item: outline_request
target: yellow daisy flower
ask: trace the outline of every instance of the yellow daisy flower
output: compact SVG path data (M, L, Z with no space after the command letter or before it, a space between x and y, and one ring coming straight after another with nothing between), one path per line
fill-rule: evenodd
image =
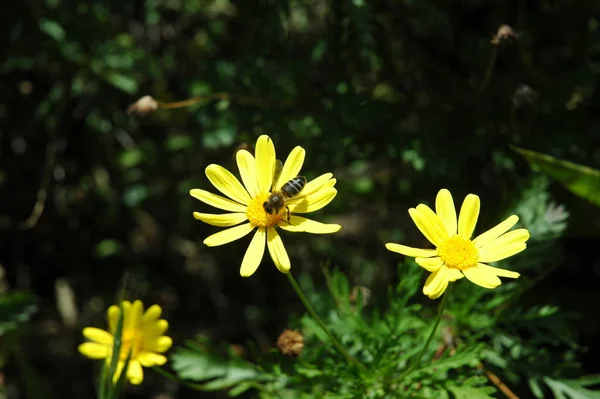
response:
M331 173L326 173L308 182L297 196L285 202L290 211L284 206L276 213L268 214L263 205L273 191L279 191L284 184L298 175L304 163L305 150L298 146L293 149L287 158L278 176L274 178L277 160L273 142L267 135L261 135L256 142L255 157L244 149L237 152L236 159L243 185L239 181L233 174L219 165L211 164L206 169L206 174L211 183L227 198L199 189L191 189L190 195L209 205L230 212L223 214L210 214L194 212L195 218L211 225L231 228L221 231L206 238L203 243L208 246L223 245L243 237L253 231L254 235L242 261L240 273L243 277L251 276L257 269L263 257L266 246L275 265L282 272L287 273L291 266L290 261L277 228L291 232L304 232L316 234L325 234L337 232L341 227L336 224L323 224L294 214L307 213L319 210L331 202L338 191L334 187L336 181Z
M432 273L425 282L423 293L433 299L440 297L446 289L448 284L465 276L474 283L484 288L493 289L501 284L499 277L519 278L519 273L486 265L485 263L498 261L507 258L524 250L530 235L527 229L518 229L508 232L520 219L514 214L493 228L471 240L479 214L480 204L479 196L468 194L462 205L458 219L452 197L448 190L442 188L436 197L435 212L423 203L409 210L409 214L423 235L434 245L437 249L419 249L393 243L385 244L388 250L416 258L416 263Z
M172 345L172 338L163 335L168 328L168 322L160 317L162 310L157 304L148 308L145 313L143 303L137 299L132 305L129 301L122 301L122 307L124 312L123 318L122 341L117 368L113 377L114 383L118 380L130 351L131 355L126 376L131 383L137 385L143 381L143 372L142 367L151 367L165 364L167 360L166 356L159 354L168 350ZM85 356L94 359L106 359L107 365L111 361L114 338L120 312L119 306L113 305L107 311L109 331L91 327L83 328L83 336L92 341L78 345L79 352Z

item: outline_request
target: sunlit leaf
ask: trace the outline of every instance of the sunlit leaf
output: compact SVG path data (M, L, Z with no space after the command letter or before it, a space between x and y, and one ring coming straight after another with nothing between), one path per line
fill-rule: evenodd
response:
M212 391L231 388L245 382L252 381L263 380L268 377L253 365L245 361L230 354L218 354L209 348L204 348L200 343L189 341L186 347L179 347L171 357L172 366L179 378L198 382L202 382L202 390Z
M548 155L517 147L512 148L520 154L531 164L536 166L543 172L555 179L573 193L578 196L600 206L600 171L598 170Z
M447 385L447 389L453 394L455 399L494 399L491 395L496 390L492 387L475 387L467 386Z
M546 377L544 381L552 391L556 399L600 399L600 390L591 390L586 388L587 385L596 385L600 382L598 378L593 379L589 378L580 380L557 380Z

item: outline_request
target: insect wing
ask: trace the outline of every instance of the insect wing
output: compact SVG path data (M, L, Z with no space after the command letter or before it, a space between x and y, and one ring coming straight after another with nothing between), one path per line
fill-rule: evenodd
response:
M272 191L276 188L278 184L278 180L282 170L283 166L283 164L281 160L277 159L275 162L274 172L273 177L273 181L271 191Z

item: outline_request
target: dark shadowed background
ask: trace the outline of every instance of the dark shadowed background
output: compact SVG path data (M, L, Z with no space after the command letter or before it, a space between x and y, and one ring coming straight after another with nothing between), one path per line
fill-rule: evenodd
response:
M338 197L316 218L344 226L338 235L282 234L296 274L311 273L322 287L321 263L328 261L346 271L353 283L366 285L378 293L397 280L396 266L400 258L383 248L385 241L426 246L406 211L420 202L432 203L439 188L450 188L458 204L470 192L479 194L483 205L478 232L491 227L531 190L533 179L539 178L509 145L521 146L594 167L600 167L600 2L588 1L405 0L401 1L327 0L131 0L21 0L0 4L0 264L3 270L2 290L25 290L36 295L38 310L21 338L17 356L4 349L3 384L13 398L31 395L31 381L40 381L41 397L92 398L98 364L77 354L83 326L104 327L105 313L125 283L128 298L162 305L175 342L202 333L232 344L257 343L259 347L271 347L292 313L302 311L300 302L267 256L252 278L240 278L239 269L249 238L216 248L206 248L201 240L219 230L193 219L192 211L215 211L187 194L192 187L214 191L203 170L215 162L237 173L235 151L252 147L259 134L270 134L282 159L298 144L308 151L303 174L312 177L330 171L337 179ZM600 259L597 255L600 214L597 209L552 183L535 186L571 212L567 232L559 242L562 255L552 272L529 294L529 301L551 301L582 314L576 327L583 345L592 345L598 326ZM131 389L128 397L199 397L147 370L143 386ZM166 103L202 95L206 99L184 109L163 110L141 117L127 114L128 106L146 94ZM582 356L586 373L598 372L597 346ZM503 23L513 27L504 37L493 37Z

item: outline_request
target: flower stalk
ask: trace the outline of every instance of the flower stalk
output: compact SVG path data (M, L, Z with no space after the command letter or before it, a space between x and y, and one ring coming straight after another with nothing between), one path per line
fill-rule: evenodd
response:
M327 327L321 319L316 313L304 294L294 278L290 272L286 273L286 274L290 283L296 292L301 301L311 316L323 330L327 335L331 341L334 346L338 351L346 360L350 364L357 364L364 367L358 360L351 356L348 352L332 333Z
M442 318L446 303L450 292L450 288L448 288L444 294L440 305L438 311L437 316L435 320L431 331L423 347L415 359L405 371L400 375L399 379L401 379L407 375L417 367L420 363L432 340L436 333Z

